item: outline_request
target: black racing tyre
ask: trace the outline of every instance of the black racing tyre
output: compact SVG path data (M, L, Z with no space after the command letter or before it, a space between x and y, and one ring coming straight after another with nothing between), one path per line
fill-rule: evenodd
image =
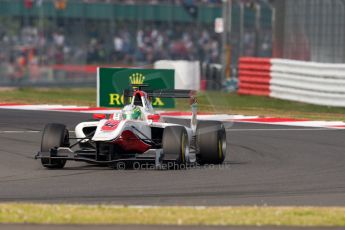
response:
M227 143L226 142L226 132L224 126L221 122L217 121L199 121L197 126L196 133L196 143L198 150L198 154L197 159L200 164L220 164L224 161L226 154Z
M187 162L186 156L188 156L189 152L189 144L188 135L186 129L182 126L169 126L164 129L162 141L163 150L164 156L164 160L173 161L177 163L178 164L183 164Z
M51 148L60 147L69 147L69 135L68 131L65 126L66 125L60 124L52 123L46 125L43 132L41 144L41 152L49 152ZM64 167L66 163L66 160L58 159L43 159L42 157L41 161L42 165L47 168L52 169L60 169Z

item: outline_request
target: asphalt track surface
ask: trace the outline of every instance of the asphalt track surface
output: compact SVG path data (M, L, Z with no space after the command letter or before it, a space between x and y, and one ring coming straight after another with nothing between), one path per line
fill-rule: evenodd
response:
M83 163L73 162L67 163L66 168L62 170L48 170L42 167L39 161L33 159L40 146L41 133L35 131L42 130L45 124L51 122L65 123L71 131L77 123L89 119L92 115L86 114L57 112L0 110L0 202L49 202L125 204L140 205L288 205L345 206L345 130L334 130L241 123L227 123L228 152L225 164L218 167L204 167L181 170L116 170L105 167L96 167Z

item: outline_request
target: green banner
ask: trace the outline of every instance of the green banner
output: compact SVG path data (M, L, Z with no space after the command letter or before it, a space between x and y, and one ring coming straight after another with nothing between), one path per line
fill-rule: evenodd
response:
M103 107L123 107L124 102L123 91L126 89L130 89L130 84L148 84L150 89L154 90L157 89L174 89L174 70L158 69L139 69L117 68L105 68L101 67L103 68L98 68L97 87L97 102L98 106ZM154 107L165 108L175 108L175 102L173 98L153 98L152 103Z

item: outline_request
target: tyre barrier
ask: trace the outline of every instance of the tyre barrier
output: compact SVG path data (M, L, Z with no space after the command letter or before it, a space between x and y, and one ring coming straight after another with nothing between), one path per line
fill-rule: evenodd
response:
M243 57L239 63L239 94L267 96L275 98L283 99L319 105L345 107L345 64L337 64L321 63L291 60Z
M264 58L258 58L244 57L240 59L238 69L239 85L238 93L241 94L251 95L270 96L270 81L271 79L270 74L270 70L271 66L270 59Z

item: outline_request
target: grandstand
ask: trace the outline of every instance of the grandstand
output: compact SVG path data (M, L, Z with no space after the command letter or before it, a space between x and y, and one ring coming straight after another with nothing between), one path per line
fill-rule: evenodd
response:
M214 33L214 20L222 16L222 0L166 0L162 1L124 0L6 0L0 0L0 58L2 65L1 71L13 79L24 78L27 65L44 67L58 65L119 65L140 66L151 65L154 61L162 59L179 60L196 60L207 63L221 63L221 34ZM233 31L231 39L233 46L232 60L235 64L239 55L271 56L271 12L266 3L261 6L260 35L255 30L255 10L249 5L245 5L241 15L241 1L234 1L233 14ZM29 74L31 79L39 78L38 68L34 68ZM256 46L258 37L260 44L258 49ZM49 68L42 72L50 72Z

